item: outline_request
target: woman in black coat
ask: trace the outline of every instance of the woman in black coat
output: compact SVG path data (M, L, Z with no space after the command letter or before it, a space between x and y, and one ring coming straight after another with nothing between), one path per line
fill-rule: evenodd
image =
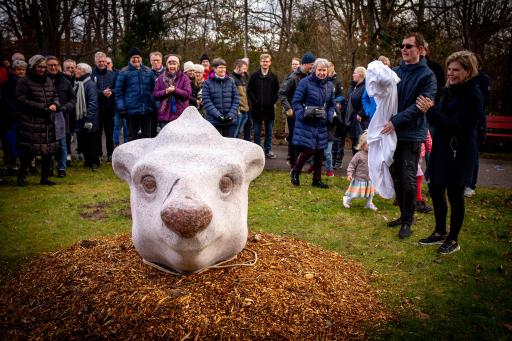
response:
M46 59L41 55L36 55L29 59L29 66L26 77L21 78L18 82L16 89L16 98L21 109L21 113L18 122L18 139L20 158L20 166L18 174L17 182L19 186L25 186L26 182L26 172L32 158L37 155L42 156L40 185L52 185L56 184L48 179L50 167L51 154L55 152L57 145L53 118L59 107L58 96L51 79L47 77L47 70Z
M483 112L483 99L475 77L478 73L476 56L471 52L467 51L459 51L449 56L446 61L447 69L447 86L439 104L435 106L432 100L422 96L418 97L416 105L422 111L426 113L429 124L435 128L432 149L428 166L431 184L430 190L434 207L436 226L432 235L419 241L423 245L429 245L442 244L438 251L442 254L448 254L459 250L458 237L464 218L464 189L472 175L473 166L476 162L477 134L477 123ZM445 196L446 192L451 207L450 232L446 234L447 205Z

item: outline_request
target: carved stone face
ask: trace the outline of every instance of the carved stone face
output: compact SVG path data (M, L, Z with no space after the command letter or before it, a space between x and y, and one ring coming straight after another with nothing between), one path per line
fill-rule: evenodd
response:
M264 153L258 145L242 140L222 137L210 123L203 119L195 108L189 106L178 119L165 126L156 138L135 140L117 147L113 155L113 169L118 176L127 181L130 187L133 224L132 229L133 242L140 255L147 261L165 266L181 272L192 272L236 255L246 244L247 228L248 189L250 182L260 174L264 166Z

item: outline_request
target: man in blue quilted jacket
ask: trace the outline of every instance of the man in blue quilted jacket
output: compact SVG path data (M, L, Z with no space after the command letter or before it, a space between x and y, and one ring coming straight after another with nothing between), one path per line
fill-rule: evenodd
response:
M137 47L131 49L128 55L130 59L128 65L121 70L117 78L115 92L116 105L121 118L127 118L128 124L128 135L129 141L139 138L151 138L152 114L155 109L154 99L152 94L155 82L155 76L151 69L143 65L142 61L141 52Z

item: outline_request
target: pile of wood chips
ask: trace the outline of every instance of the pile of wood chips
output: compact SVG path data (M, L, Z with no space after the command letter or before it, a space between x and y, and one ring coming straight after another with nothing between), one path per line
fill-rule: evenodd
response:
M368 278L361 266L334 253L313 246L305 242L268 234L251 235L246 247L257 252L259 260L255 266L224 269L212 269L202 273L185 276L175 276L145 265L133 246L129 236L94 240L84 240L71 247L35 261L0 289L0 334L7 339L62 339L105 338L142 340L155 338L182 339L226 338L231 339L329 339L366 338L368 330L381 330L392 317L378 300L368 283ZM253 254L245 250L231 263L240 263L252 260Z

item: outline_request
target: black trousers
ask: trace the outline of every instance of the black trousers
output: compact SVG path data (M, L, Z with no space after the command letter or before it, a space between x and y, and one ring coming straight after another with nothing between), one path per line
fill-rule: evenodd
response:
M104 110L99 110L99 124L97 138L97 145L98 143L97 149L100 158L103 154L102 139L103 132L105 132L107 156L112 156L113 151L114 147L113 142L114 117L114 111Z
M298 154L298 148L294 145L292 143L294 134L295 120L295 115L290 116L292 117L288 116L286 117L288 126L289 133L287 138L288 142L288 155L290 158L290 164L292 168L293 168L296 162Z
M421 145L421 141L408 141L398 140L394 156L394 161L390 169L393 180L396 196L400 210L402 224L412 224L414 216L414 211L416 199L417 187L416 176L420 154Z
M94 165L99 166L100 164L99 158L98 154L99 154L97 147L98 147L97 142L97 138L98 132L90 132L83 130L77 133L77 141L79 149L84 156L84 165L87 167L91 167Z
M321 181L321 174L322 166L324 151L323 149L318 149L314 150L312 149L302 148L300 154L299 154L293 170L300 173L305 163L314 155L313 172L313 181Z
M151 138L152 122L152 114L145 114L143 115L132 115L128 116L127 120L128 126L128 137L129 141L135 140L139 138ZM138 133L139 129L141 131L141 135L139 137Z
M24 177L26 176L28 168L32 160L36 155L31 152L28 148L19 147L19 151L20 165L18 172L19 176ZM51 154L47 154L45 155L41 155L42 159L41 160L41 180L47 180L49 176L51 160Z
M430 189L431 196L434 208L435 222L436 222L435 231L442 235L446 235L446 223L448 207L447 209L446 193L447 194L451 209L450 224L450 230L448 235L448 239L453 240L457 240L463 223L465 210L464 199L464 192L465 186L459 185L446 185L436 184L435 182L431 182Z
M333 159L333 164L337 164L341 167L342 162L344 157L344 150L346 138L349 133L349 127L339 127L336 135L339 141L333 145L333 151L332 149ZM359 151L355 148L358 143L358 139L351 137L352 149L352 156L353 156Z

